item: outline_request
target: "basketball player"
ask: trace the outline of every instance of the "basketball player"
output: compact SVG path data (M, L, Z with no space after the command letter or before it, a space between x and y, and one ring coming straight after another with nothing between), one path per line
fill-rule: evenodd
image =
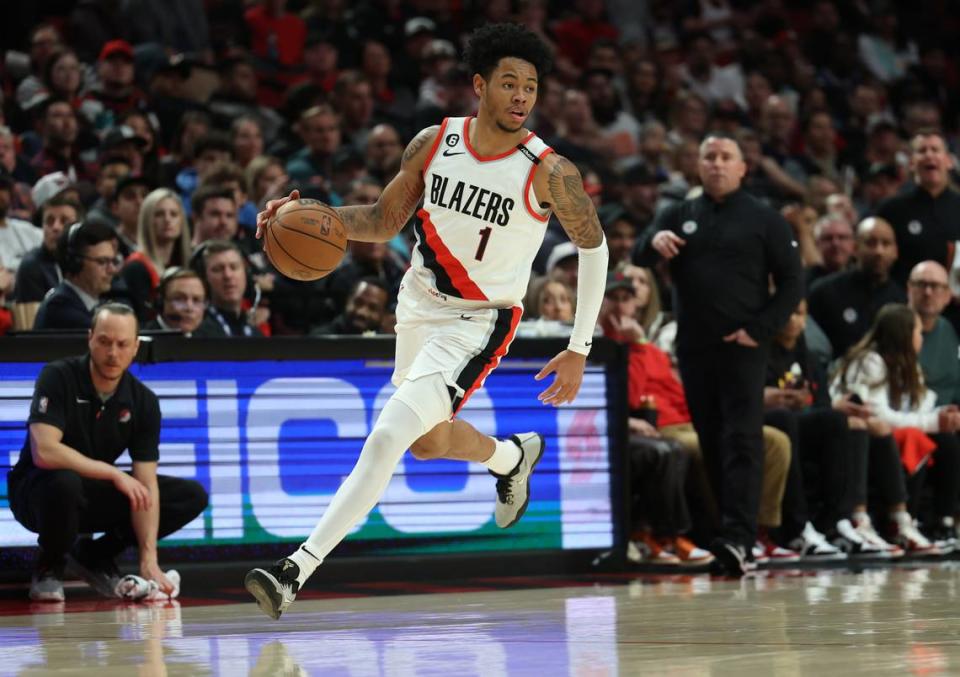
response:
M537 381L555 373L554 382L538 396L543 403L557 406L574 401L579 389L605 287L608 251L592 200L584 193L579 171L523 126L537 99L538 82L550 65L549 51L537 36L516 24L482 26L471 35L465 59L471 69L479 105L477 117L451 118L420 132L405 149L400 170L374 205L337 208L350 240L385 243L398 234L423 198L416 229L417 245L399 292L395 371L392 380L397 390L385 405L350 475L346 478L308 539L293 553L267 569L252 569L244 583L265 613L277 620L318 565L380 498L406 449L419 459L449 458L483 463L497 479L496 524L505 529L519 520L528 505L530 475L544 452L544 437L531 431L503 440L484 435L455 416L506 353L522 315L522 304L533 260L543 239L551 210L579 250L579 283L577 309L569 347L549 361L536 377ZM296 190L286 198L270 202L258 218L258 238L280 205L299 196Z

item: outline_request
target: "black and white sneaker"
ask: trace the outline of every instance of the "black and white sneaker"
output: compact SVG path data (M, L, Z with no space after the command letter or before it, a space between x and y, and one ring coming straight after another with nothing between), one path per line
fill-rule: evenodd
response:
M278 619L294 600L300 586L297 579L300 573L298 565L289 559L284 558L278 561L272 566L267 569L255 568L247 573L244 583L245 587L255 598L260 609L274 620Z
M498 527L505 529L516 523L524 514L528 505L530 492L529 485L529 478L544 452L545 444L543 436L538 433L531 432L511 436L510 440L520 448L521 457L516 467L507 475L502 475L489 471L496 479L497 500L495 508L495 520Z
M709 550L715 557L713 567L719 574L740 577L757 570L757 564L752 551L737 543L723 538L716 538L711 542Z
M67 555L67 561L69 568L99 594L108 598L118 598L117 586L122 576L114 560L110 558L101 558L96 556L92 542L88 539L81 539Z

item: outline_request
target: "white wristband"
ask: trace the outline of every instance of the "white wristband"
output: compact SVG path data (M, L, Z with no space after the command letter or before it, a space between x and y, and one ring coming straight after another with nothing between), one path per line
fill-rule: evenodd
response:
M604 296L609 259L605 236L600 245L591 249L578 248L578 276L577 305L568 350L584 355L589 355L596 325Z

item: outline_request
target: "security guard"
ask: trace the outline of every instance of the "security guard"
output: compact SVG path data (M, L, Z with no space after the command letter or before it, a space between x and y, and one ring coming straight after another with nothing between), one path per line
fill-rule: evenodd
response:
M754 566L751 551L755 541L763 462L763 392L768 348L775 333L783 325L802 296L802 268L796 241L785 219L740 188L746 169L740 148L734 139L710 134L701 144L699 166L703 195L663 209L638 245L634 258L639 265L652 267L658 254L670 261L670 274L675 286L675 308L678 323L677 354L690 412L721 508L721 535L711 543L711 550L726 573L741 575ZM772 275L776 290L771 294L769 284Z
M203 511L207 504L207 494L198 482L157 475L161 416L157 396L127 371L138 350L137 321L130 307L110 302L96 309L89 335L89 355L52 362L45 367L37 380L28 421L28 434L18 462L7 478L12 514L24 527L38 534L40 551L31 585L30 598L40 601L63 601L62 577L67 556L75 571L103 595L112 598L120 577L114 559L130 545L138 544L141 577L155 581L161 590L171 593L173 586L158 566L157 540L180 529ZM130 474L118 469L113 463L127 449L134 464ZM79 533L105 532L99 539L76 542Z
M950 270L954 254L955 242L960 239L960 193L949 186L950 176L954 163L941 132L934 130L920 130L911 141L910 167L913 175L913 184L878 206L877 215L890 223L894 230L900 254L890 275L902 288L906 288L907 279L914 266L921 261L934 260Z

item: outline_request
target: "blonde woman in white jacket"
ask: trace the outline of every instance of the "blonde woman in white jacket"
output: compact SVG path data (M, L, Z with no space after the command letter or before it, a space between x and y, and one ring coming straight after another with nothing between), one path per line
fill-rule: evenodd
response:
M830 386L830 397L835 400L845 397L869 408L872 415L868 421L871 434L870 477L888 508L895 542L910 553L925 555L942 554L943 547L934 544L920 532L906 506L907 495L906 484L898 450L891 434L894 429L908 427L917 428L927 433L951 433L960 429L960 413L955 406L935 407L936 395L924 387L918 357L922 342L922 326L915 312L904 304L888 304L881 309L868 333L852 347L841 361ZM866 510L865 495L863 504L854 508L854 522L859 532L871 538L876 534Z

